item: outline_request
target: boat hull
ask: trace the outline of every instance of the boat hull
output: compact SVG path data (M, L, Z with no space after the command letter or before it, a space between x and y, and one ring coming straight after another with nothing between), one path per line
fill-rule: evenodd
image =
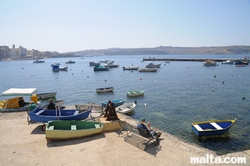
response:
M29 117L30 117L30 121L39 122L45 123L52 120L83 120L88 118L90 113L91 113L91 109L83 112L80 112L76 110L48 110L41 108L37 108L32 111L28 113Z
M61 120L57 121L49 121L46 125L45 133L46 139L51 140L56 140L71 139L85 137L101 133L103 129L103 124L99 122L95 122L79 121L74 121L76 120L68 121Z
M144 91L129 91L128 93L127 91L127 96L132 97L143 96L144 95Z
M104 88L97 88L96 91L98 93L113 92L114 88L112 87L108 87Z
M136 104L134 103L126 103L122 105L117 107L115 110L120 113L125 114L127 114L133 111L133 110L136 106Z
M192 129L194 133L198 136L215 136L222 135L228 132L231 127L233 126L236 121L236 119L232 120L217 120L202 122L193 122L192 125Z
M112 103L114 103L114 106L117 107L121 105L126 101L124 100L111 100ZM101 103L102 107L106 107L108 102L107 100L107 102L103 102Z
M48 93L40 93L36 94L38 100L41 100L51 98L55 98L57 93L58 92L50 92Z

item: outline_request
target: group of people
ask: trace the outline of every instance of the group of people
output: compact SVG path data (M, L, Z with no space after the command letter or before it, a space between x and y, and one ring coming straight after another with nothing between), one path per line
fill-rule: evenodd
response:
M49 102L48 106L47 104L47 109L55 110L56 109L56 105L54 104L52 99L50 99ZM28 111L30 111L34 110L37 106L37 105L34 101L30 101L30 104L28 108Z

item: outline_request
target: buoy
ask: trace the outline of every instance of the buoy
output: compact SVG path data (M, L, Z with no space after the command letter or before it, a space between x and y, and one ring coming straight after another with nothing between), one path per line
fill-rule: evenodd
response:
M107 81L105 78L105 83Z
M144 105L146 108L146 103Z
M154 83L157 83L157 81L154 81Z
M86 77L89 78L89 76Z
M142 78L139 79L142 80Z
M213 76L216 77L216 75Z
M225 83L223 82L222 82L223 84Z
M187 68L189 69L189 65Z
M212 90L213 91L214 91L213 87Z
M245 97L242 97L243 100L245 100Z

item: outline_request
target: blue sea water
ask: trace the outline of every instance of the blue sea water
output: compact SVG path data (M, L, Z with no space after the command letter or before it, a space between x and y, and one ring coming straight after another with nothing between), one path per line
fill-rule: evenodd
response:
M137 100L137 106L134 113L131 117L138 120L143 117L150 121L153 126L171 134L187 142L190 142L217 152L217 154L223 154L250 149L250 118L250 66L244 67L236 67L233 65L226 65L218 62L218 66L208 67L203 66L203 62L174 62L166 63L159 61L153 63L162 63L159 71L155 73L143 73L136 71L123 71L121 67L134 65L135 66L144 67L150 62L142 61L143 58L153 57L158 58L241 58L245 55L154 55L150 56L135 55L119 56L104 56L65 58L52 58L44 59L45 63L37 64L30 60L16 61L0 61L1 80L0 93L10 88L37 88L39 93L57 91L57 99L65 99L65 105L70 105L81 104L90 102L99 104L110 99L125 99L127 103ZM201 138L197 138L191 129L191 123L195 121L202 121L214 119L233 119L237 118L236 124L231 128L229 133L221 137ZM90 61L96 62L108 59L121 66L117 68L113 68L108 71L94 72L92 67L88 66ZM146 94L142 97L132 98L126 97L126 92L132 90L144 90ZM96 94L96 88L105 87L113 86L115 88L114 93ZM61 63L61 66L68 66L68 71L52 72L51 63ZM64 64L69 60L75 60L76 64Z

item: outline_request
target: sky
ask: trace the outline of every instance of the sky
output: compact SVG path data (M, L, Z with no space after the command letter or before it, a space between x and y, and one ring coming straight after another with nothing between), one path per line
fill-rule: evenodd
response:
M57 51L61 53L66 52L87 50L94 49L121 48L149 48L161 46L184 47L201 47L220 46L243 45L250 46L250 0L0 0L0 46L8 46L11 48L14 43L16 47L22 46L29 50L34 49L41 51Z

